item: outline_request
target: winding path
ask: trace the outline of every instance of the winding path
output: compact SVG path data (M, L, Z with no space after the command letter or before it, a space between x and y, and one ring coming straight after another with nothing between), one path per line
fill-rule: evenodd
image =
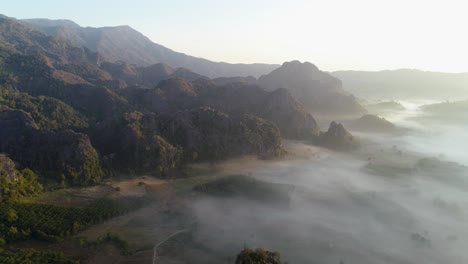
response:
M182 229L184 230L180 230L172 234L168 237L154 246L153 253L153 257L152 264L157 264L157 258L158 260L157 252L157 248L166 242L170 239L174 237L179 234L184 233L189 231L189 229Z

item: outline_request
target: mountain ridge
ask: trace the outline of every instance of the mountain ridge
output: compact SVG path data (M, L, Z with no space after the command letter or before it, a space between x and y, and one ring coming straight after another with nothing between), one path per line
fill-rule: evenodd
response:
M11 155L14 161L57 179L62 183L87 185L99 182L105 173L139 171L163 175L187 162L214 161L246 154L253 154L263 158L281 156L284 152L281 142L282 138L302 140L318 145L325 140L348 135L341 127L342 133L325 133L323 137L315 118L285 89L265 90L253 82L255 78L233 78L216 83L208 78L183 68L174 68L162 63L142 67L122 61L111 62L105 57L84 47L79 48L58 37L52 37L30 28L14 19L0 18L0 124L0 151ZM47 159L41 159L39 153L67 153L77 153L80 163L73 164L73 159L66 159L57 164ZM28 133L35 141L34 149L29 153L26 141L19 135ZM55 143L49 146L46 141Z
M394 100L405 100L409 98L421 98L422 95L427 99L437 99L444 98L448 100L456 100L462 98L468 98L468 73L461 72L459 73L451 73L430 71L426 71L415 69L398 69L396 70L366 71L349 70L347 71L337 71L329 73L341 80L345 89L359 97L375 99L382 98L390 98ZM452 96L448 97L449 93Z
M216 62L178 52L156 43L141 33L129 26L103 27L96 28L92 27L82 27L72 21L66 20L28 19L26 20L20 20L24 24L28 24L33 28L47 35L57 37L63 37L72 41L75 46L84 46L95 52L100 52L112 62L119 61L124 61L142 66L146 66L157 63L162 62L166 63L172 67L183 68L187 68L199 74L212 78L220 77L253 76L258 77L271 71L279 66L275 64L263 64L259 63L249 64L238 63L234 64L223 62Z

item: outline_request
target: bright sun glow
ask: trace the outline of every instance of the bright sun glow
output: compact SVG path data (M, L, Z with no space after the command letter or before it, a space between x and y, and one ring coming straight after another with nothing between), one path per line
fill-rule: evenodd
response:
M280 63L294 59L311 61L326 70L360 69L373 70L404 68L415 68L434 71L468 72L468 38L465 33L468 23L467 2L458 0L313 0L243 0L233 1L203 0L197 1L187 0L165 1L138 0L132 1L98 1L84 0L71 9L68 1L47 0L43 1L12 1L2 4L4 14L21 18L30 17L69 18L84 26L111 26L127 24L142 32L155 42L184 53L213 60L237 63ZM28 12L23 7L28 5Z

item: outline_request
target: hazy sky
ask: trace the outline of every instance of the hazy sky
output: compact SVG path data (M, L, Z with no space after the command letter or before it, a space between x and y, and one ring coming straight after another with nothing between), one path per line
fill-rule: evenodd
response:
M311 61L326 70L351 69L376 70L402 68L416 68L435 71L468 72L468 1L448 0L322 0L171 0L164 1L154 0L40 0L19 0L11 1L3 0L1 6L0 13L17 18L27 18L40 17L57 19L66 18L73 20L83 26L109 26L126 24L140 31L154 41L177 51L217 61L278 63L295 59Z

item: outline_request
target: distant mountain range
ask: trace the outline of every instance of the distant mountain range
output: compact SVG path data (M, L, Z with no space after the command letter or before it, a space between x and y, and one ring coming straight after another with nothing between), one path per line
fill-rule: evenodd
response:
M146 66L163 62L171 66L176 68L180 67L187 68L197 73L211 78L220 77L247 76L251 75L257 77L270 72L280 65L260 64L233 64L221 62L215 62L201 58L191 56L175 51L153 42L148 38L134 29L128 26L104 27L98 28L86 27L82 27L72 21L66 20L30 19L20 21L47 35L66 39L71 42L74 46L80 47L84 46L92 51L99 52L112 62L123 61L140 66Z
M455 100L468 99L468 73L444 73L405 69L399 70L371 71L339 71L331 73L343 82L343 86L345 90L361 98L402 100L409 99Z
M177 52L153 42L144 35L128 26L102 27L103 28L82 27L74 22L69 20L29 19L15 21L22 23L30 30L34 29L54 38L56 42L61 38L74 47L84 47L93 52L97 52L95 60L99 60L99 56L105 57L107 61L136 65L132 67L144 67L159 63L163 63L173 68L185 68L199 75L211 78L219 78L219 82L234 81L230 77L244 77L251 76L258 78L271 72L281 66L274 64L233 64L221 62L215 62ZM443 99L454 100L468 98L468 73L453 74L403 69L402 70L368 71L336 71L331 74L342 81L343 89L357 97L377 99L397 99L420 98L439 100Z
M83 27L70 20L26 19L17 21L29 28L39 31L49 36L65 40L75 47L84 47L106 58L106 61L124 63L129 65L136 64L132 67L144 67L159 63L163 63L173 68L185 68L201 76L205 76L209 78L220 78L219 82L234 81L230 77L244 77L251 76L258 78L271 72L281 66L274 64L233 64L221 62L215 62L177 52L153 42L141 33L128 26L103 27L99 28ZM468 98L468 73L453 74L403 69L402 70L368 71L337 71L330 74L341 80L343 89L357 97L378 99L382 98L395 99L421 98L438 100L445 99L454 100ZM314 83L320 86L325 82L332 80L330 77ZM338 85L340 86L339 81L330 86L332 93L336 92L333 87ZM313 102L320 105L322 100ZM343 98L342 94L336 96ZM266 83L265 78L261 82Z

